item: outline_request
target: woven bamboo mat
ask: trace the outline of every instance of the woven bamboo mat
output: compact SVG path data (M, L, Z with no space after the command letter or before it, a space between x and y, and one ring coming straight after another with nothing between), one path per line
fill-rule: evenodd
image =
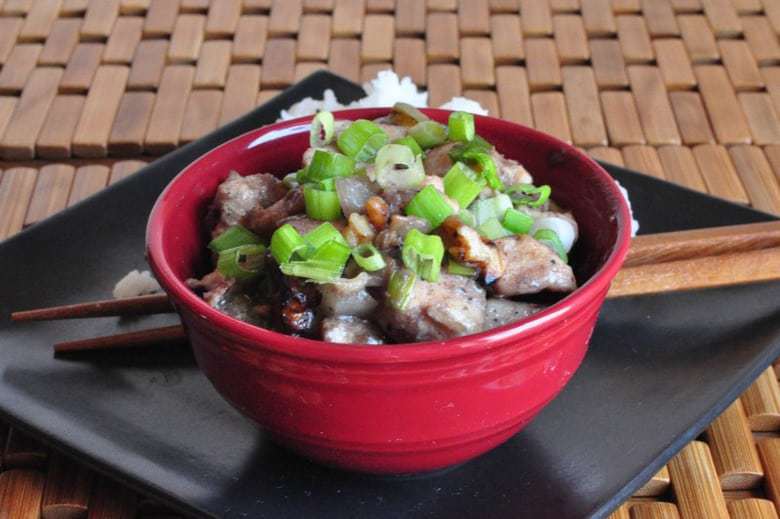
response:
M460 94L479 100L494 115L536 127L575 144L597 157L773 213L780 211L780 0L427 0L65 0L0 0L0 240L136 171L142 164L235 118L316 69L327 68L349 79L362 82L388 66L428 88L432 106ZM769 368L745 394L612 517L619 518L776 518L780 499L780 389L774 368ZM101 518L172 517L171 512L85 469L14 430L0 425L2 460L0 476L0 518L75 517Z

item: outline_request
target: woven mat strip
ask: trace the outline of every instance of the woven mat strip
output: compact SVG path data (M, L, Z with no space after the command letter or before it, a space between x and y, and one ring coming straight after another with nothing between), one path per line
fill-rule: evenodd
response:
M0 238L5 238L132 173L156 156L197 138L253 108L311 72L324 67L355 81L366 81L390 66L428 88L432 106L457 95L472 96L497 116L539 128L581 148L595 157L780 215L780 4L771 0L427 0L0 0ZM780 389L775 369L770 369L710 427L612 516L622 518L777 517L775 505L780 505ZM33 439L1 426L0 508L25 517L49 516L130 517L171 517L170 511L47 450Z

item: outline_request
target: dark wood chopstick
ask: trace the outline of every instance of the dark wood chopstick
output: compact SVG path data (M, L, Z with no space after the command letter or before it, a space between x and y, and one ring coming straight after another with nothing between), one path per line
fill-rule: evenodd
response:
M114 349L143 347L155 345L174 344L185 343L187 338L183 325L173 325L169 326L113 335L55 343L54 348L55 354Z
M119 299L104 300L15 312L11 314L11 319L17 322L64 319L113 316L147 315L174 312L174 310L167 295L163 293Z

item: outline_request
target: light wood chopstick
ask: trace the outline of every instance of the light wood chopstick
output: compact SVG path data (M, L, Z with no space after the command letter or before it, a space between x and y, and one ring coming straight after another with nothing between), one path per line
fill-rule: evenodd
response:
M608 294L610 298L751 283L780 279L780 221L772 222L674 232L635 237L623 268L617 275Z

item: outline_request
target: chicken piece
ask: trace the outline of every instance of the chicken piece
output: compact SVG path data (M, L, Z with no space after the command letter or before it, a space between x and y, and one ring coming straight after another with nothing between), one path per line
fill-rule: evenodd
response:
M387 250L401 246L407 233L413 229L417 229L424 233L430 232L431 228L427 220L413 216L403 216L396 214L391 217L388 227L379 233L377 235L374 241L374 245L381 250Z
M518 302L510 300L497 298L488 298L486 305L486 314L484 326L484 330L488 330L497 327L514 322L527 317L545 308L540 305L530 303Z
M494 148L490 152L491 157L495 163L499 177L505 186L509 186L520 183L525 183L529 184L533 183L533 178L524 167L514 160L505 157Z
M390 214L402 214L405 207L413 197L417 194L418 190L414 189L407 190L383 191L378 195L387 203Z
M299 234L304 235L320 226L323 222L312 219L304 215L294 215L277 222L276 226L280 227L285 224L289 224L297 230Z
M352 279L340 279L331 283L325 283L317 285L322 296L320 310L324 316L350 315L360 317L366 317L371 315L379 304L367 291L368 286L376 286L382 281L382 277L370 276L367 272L362 272Z
M305 203L303 193L300 188L289 190L285 196L268 207L256 206L242 218L241 223L250 230L260 235L267 235L273 232L278 226L278 222L293 215L302 213L305 209Z
M258 306L250 295L251 290L247 290L247 286L238 284L235 279L226 279L218 270L208 274L199 280L189 280L191 288L204 289L203 299L212 307L227 315L249 323L262 326L267 324L262 315L257 311Z
M428 150L425 156L423 165L426 175L431 175L443 177L449 170L452 167L453 163L448 154L457 143L447 143Z
M317 330L317 321L316 310L320 302L321 296L315 284L307 283L301 278L286 276L274 268L275 291L272 296L273 306L273 316L276 326L285 332L298 336L313 336Z
M383 344L384 341L380 332L369 322L360 318L348 315L325 318L322 323L322 338L325 342L348 344Z
M527 235L520 235L501 239L494 242L497 249L505 264L505 269L503 273L491 287L494 293L501 296L511 296L536 293L546 290L554 292L568 292L576 289L576 281L571 267L562 261L555 252L545 245Z
M242 176L232 170L227 179L220 184L214 199L213 206L218 213L218 221L212 232L212 236L216 237L229 227L238 224L245 215L256 207L267 207L282 198L287 193L287 188L275 176L268 174L261 174Z
M407 128L400 126L392 124L388 124L383 122L379 122L378 125L384 130L388 137L388 142L392 142L396 140L404 137L407 133Z
M486 283L490 284L496 279L502 276L505 269L504 260L499 253L496 247L485 242L476 230L464 224L456 216L449 216L442 224L440 228L440 234L449 253L456 261L479 269Z
M438 282L428 282L420 279L416 280L407 305L403 310L398 310L387 298L377 317L379 323L387 335L398 341L413 341L440 340L480 332L484 328L486 299L485 291L473 280L466 277L441 273Z

